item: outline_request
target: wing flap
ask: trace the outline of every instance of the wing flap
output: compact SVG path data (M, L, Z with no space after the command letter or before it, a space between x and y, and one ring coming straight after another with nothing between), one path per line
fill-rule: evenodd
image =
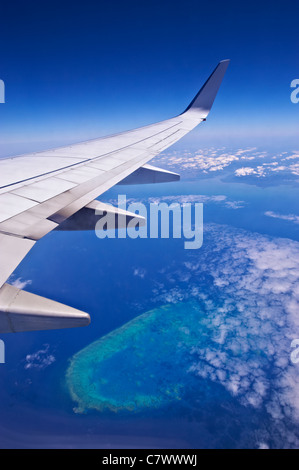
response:
M35 241L18 237L13 236L6 234L0 233L0 245L1 249L0 264L0 287L4 283L26 255L34 245Z
M101 230L125 228L129 226L135 225L141 226L145 225L146 219L142 216L96 200L90 203L86 206L78 211L72 216L67 219L62 223L58 225L56 230L62 231L93 230ZM101 221L101 228L99 228L98 221Z
M117 184L122 185L148 184L161 183L178 181L180 179L180 175L176 173L163 169L150 165L146 164L139 168L128 176L122 180Z
M4 284L0 290L0 333L10 333L30 331L69 328L87 326L90 322L90 318L88 314L76 309L31 293L26 292L8 284Z
M40 203L52 198L62 193L71 189L76 186L76 183L64 180L55 177L51 177L44 180L34 183L25 185L22 187L13 191L12 193L23 197L35 202Z
M0 195L0 222L4 221L37 205L37 202L31 200L12 193L7 193Z

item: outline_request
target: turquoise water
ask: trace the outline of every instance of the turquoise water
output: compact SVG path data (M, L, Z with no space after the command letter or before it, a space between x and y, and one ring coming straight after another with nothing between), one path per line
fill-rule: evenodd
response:
M89 409L121 411L122 410L139 411L145 408L155 408L160 407L172 401L180 400L188 381L188 363L186 359L192 346L196 345L199 340L199 328L203 315L197 303L184 303L166 305L150 311L140 316L88 346L73 356L67 372L67 383L73 400L78 403L77 412L83 412Z

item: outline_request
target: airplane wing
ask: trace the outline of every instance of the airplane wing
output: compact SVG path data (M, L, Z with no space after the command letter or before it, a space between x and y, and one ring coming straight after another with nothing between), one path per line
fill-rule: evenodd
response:
M154 124L119 134L40 152L28 154L0 160L0 333L84 326L90 323L90 318L88 314L56 302L19 289L7 283L9 277L39 239L54 229L79 230L95 227L95 210L112 211L109 207L95 199L114 185L172 181L179 179L179 175L147 165L148 161L179 140L207 117L230 60L221 61L185 111L176 117ZM136 214L125 213L128 221Z

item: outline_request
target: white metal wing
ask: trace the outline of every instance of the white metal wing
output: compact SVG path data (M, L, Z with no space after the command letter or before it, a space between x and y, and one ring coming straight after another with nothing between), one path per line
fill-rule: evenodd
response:
M0 160L0 332L13 332L89 325L90 319L88 314L58 303L21 290L5 282L38 240L54 229L87 229L95 226L93 218L96 208L110 210L95 199L114 185L171 181L179 179L179 175L147 165L147 162L180 139L206 118L211 108L229 62L225 60L220 62L199 92L184 112L176 117L151 125L119 134L41 152L28 154ZM132 214L127 213L126 218L132 218Z

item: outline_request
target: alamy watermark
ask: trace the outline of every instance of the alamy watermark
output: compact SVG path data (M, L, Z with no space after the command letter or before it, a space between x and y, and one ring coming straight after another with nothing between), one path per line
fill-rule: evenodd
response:
M199 249L203 243L203 203L178 203L154 202L150 203L148 208L145 204L138 202L133 202L127 206L126 195L119 195L117 209L120 209L117 224L116 218L104 210L96 210L95 215L100 217L96 224L95 228L96 236L101 239L106 238L159 238L182 238L185 240L184 245L184 249ZM128 211L138 216L126 222L126 214L122 211ZM146 224L141 224L139 215L146 220ZM116 230L119 226L123 228ZM172 224L172 230L169 229Z
M5 362L5 345L3 340L0 340L0 364L6 363Z
M299 101L299 79L293 79L291 83L290 87L295 89L291 92L290 98L292 103L297 104Z
M295 348L294 349L291 354L290 358L292 363L295 364L299 363L299 339L294 339L291 344L291 348Z
M5 86L4 81L0 79L0 103L5 103Z

